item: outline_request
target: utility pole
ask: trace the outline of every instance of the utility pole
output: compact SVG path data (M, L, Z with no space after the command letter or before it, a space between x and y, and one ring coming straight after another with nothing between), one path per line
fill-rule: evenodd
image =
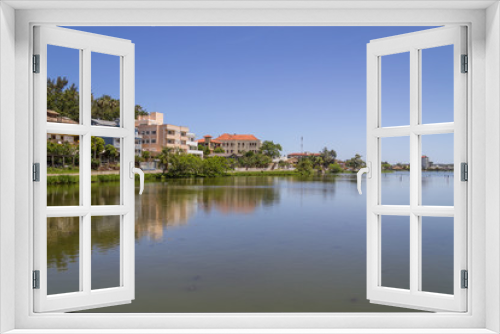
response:
M304 153L303 148L303 135L301 138L301 153Z

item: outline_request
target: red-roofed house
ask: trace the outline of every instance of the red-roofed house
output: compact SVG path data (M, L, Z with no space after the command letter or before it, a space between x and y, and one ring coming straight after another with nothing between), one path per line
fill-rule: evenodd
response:
M208 135L198 141L199 144L207 146L208 145L211 151L217 147L221 147L224 151L224 153L219 155L226 156L230 156L234 155L239 156L243 155L246 152L251 151L255 153L260 149L261 145L261 141L253 135L249 134L231 134L225 133L214 139Z

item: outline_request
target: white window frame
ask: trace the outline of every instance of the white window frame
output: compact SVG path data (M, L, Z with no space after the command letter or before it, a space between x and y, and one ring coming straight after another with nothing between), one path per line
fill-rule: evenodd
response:
M34 218L33 222L34 230L34 269L39 271L39 288L34 290L34 310L38 312L82 310L100 305L107 306L128 303L135 297L135 201L133 172L129 170L134 167L134 89L135 85L134 70L134 44L127 40L114 38L57 27L35 26L34 31L34 52L40 56L39 73L33 74L34 94L34 148L34 162L39 163L40 181L33 184ZM54 45L72 49L78 52L80 60L79 68L80 74L80 124L48 123L46 117L47 95L47 45ZM79 291L49 295L47 293L47 226L46 222L48 217L78 217L80 226L79 253ZM46 139L47 133L80 135L80 177L79 190L80 204L73 206L47 206L47 178ZM91 57L94 52L115 56L119 60L120 104L120 127L93 126L91 120ZM91 231L92 217L115 216L119 217L120 261L119 286L111 288L92 290L91 256ZM106 136L123 142L120 154L120 205L91 205L91 159L91 136Z
M144 333L146 328L171 333L179 332L214 333L246 332L265 333L285 332L338 333L342 332L357 333L385 332L398 333L483 333L500 332L500 265L499 261L500 177L497 168L500 164L499 110L500 106L500 15L497 1L436 1L405 1L392 2L382 1L359 2L355 1L296 1L242 2L223 3L215 1L180 4L176 2L125 2L91 1L85 2L5 1L0 4L0 123L0 160L15 161L15 167L0 163L0 294L0 331L15 329L14 333L35 333L40 329L68 333L83 329L90 334L115 329L119 332ZM61 25L204 25L210 26L231 25L390 25L433 26L451 24L466 24L469 29L469 67L472 74L468 76L469 132L468 152L470 157L469 206L469 267L468 313L447 313L425 314L413 313L391 314L357 313L227 314L34 314L32 305L31 274L30 246L32 242L32 195L31 169L33 121L32 116L32 77L30 71L33 24L56 24ZM15 110L15 124L12 128L12 110ZM114 8L107 11L96 6ZM10 147L15 137L15 148Z
M460 169L461 163L467 163L467 130L466 126L467 106L467 73L462 73L462 55L467 55L466 27L457 25L432 29L373 40L367 45L367 164L370 171L367 181L367 297L373 303L435 311L449 311L464 312L467 308L467 290L461 287L461 270L467 270L467 182L461 180ZM453 49L452 64L453 71L454 109L453 122L426 124L422 123L422 84L422 56L423 50L452 44ZM422 217L453 217L453 294L446 294L422 291ZM422 135L453 134L453 150L455 173L453 178L454 190L454 205L449 206L422 205L422 181L421 177ZM401 54L409 52L409 125L382 127L382 90L383 56ZM407 218L409 223L409 290L384 286L381 273L382 260L382 230L383 218L392 215ZM409 201L408 205L382 205L381 165L383 148L382 139L392 137L409 139L410 173Z

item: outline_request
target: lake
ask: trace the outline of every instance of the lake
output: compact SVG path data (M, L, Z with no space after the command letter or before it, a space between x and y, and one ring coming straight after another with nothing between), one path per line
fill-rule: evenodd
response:
M357 193L355 175L342 175L335 177L230 177L210 179L181 179L145 184L144 194L136 197L136 298L131 304L97 309L89 312L392 312L409 310L371 304L366 298L366 197ZM453 294L453 218L425 218L422 223L422 249L423 290ZM51 218L48 222L48 288L50 294L78 290L78 218ZM115 217L95 217L92 221L92 288L101 288L119 285L119 219ZM393 216L382 218L382 282L384 286L409 287L409 218ZM423 203L429 205L453 205L453 172L423 172ZM409 172L395 172L382 175L382 204L409 204ZM78 188L74 186L48 186L48 205L68 205L78 198ZM93 203L115 204L119 197L119 185L115 183L93 184Z

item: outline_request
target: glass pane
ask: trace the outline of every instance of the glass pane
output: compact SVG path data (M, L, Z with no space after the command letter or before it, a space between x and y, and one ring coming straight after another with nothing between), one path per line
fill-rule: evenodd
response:
M79 192L79 181L80 173L79 169L80 147L80 136L76 135L58 134L47 133L47 206L76 206L80 205Z
M91 139L92 163L91 162L92 175L91 179L92 183L91 188L91 205L118 205L121 203L120 194L120 146L121 138L107 137L93 137Z
M91 289L100 289L120 286L120 230L121 220L120 216L100 216L91 218L91 241L92 245L91 268L92 276Z
M119 127L120 125L120 63L120 57L100 53L92 52L91 58L92 60L91 78L92 101L92 116L91 124L97 126L104 126Z
M79 124L80 114L79 102L80 50L51 45L47 45L47 122L51 122L71 124Z
M404 53L384 56L381 57L381 117L382 127L410 125L410 56L408 51Z
M410 285L410 218L406 216L382 216L381 221L381 285L385 287L389 287L405 289L409 289Z
M453 68L454 64L453 57L453 45L439 47L421 50L422 78L422 94L421 98L422 102L422 123L454 122L454 75Z
M409 137L390 137L381 139L381 201L382 205L410 205L410 183L409 162L410 158L409 147Z
M454 134L439 134L437 135L426 135L421 137L422 147L422 205L454 206L454 166L453 162L454 138Z
M450 217L422 217L422 234L421 238L422 246L422 291L450 294L454 294L453 284L454 256L453 252L454 244L454 219Z
M76 292L80 290L79 283L79 254L80 248L79 235L80 217L65 217L61 218L47 218L47 294L55 294L72 292Z

